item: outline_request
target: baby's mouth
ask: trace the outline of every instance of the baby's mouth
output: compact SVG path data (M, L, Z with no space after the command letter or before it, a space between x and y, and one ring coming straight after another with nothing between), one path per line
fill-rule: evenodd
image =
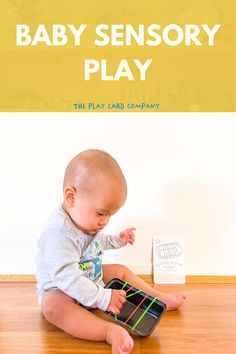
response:
M87 233L91 235L94 235L103 229L102 228L98 229L92 230L88 232Z
M94 231L97 232L98 232L102 230L102 228L99 228Z

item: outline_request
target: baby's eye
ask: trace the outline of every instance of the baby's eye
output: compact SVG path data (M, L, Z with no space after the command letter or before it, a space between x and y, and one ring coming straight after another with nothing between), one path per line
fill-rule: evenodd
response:
M103 214L98 212L95 213L99 216L103 216Z

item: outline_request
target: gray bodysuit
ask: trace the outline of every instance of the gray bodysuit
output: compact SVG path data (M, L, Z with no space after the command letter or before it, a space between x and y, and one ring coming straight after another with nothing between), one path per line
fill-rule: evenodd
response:
M102 262L103 250L124 247L124 243L120 240L119 235L106 235L100 232L92 236L84 233L76 227L68 215L61 206L58 206L50 216L48 221L40 237L38 244L39 249L36 259L37 268L36 273L39 304L45 291L59 289L63 292L76 300L81 304L87 307L94 308L98 308L102 310L106 310L109 304L111 296L111 290L104 288L102 268Z

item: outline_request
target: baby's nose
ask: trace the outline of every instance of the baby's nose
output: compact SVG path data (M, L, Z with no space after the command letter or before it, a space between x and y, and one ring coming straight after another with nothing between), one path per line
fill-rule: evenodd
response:
M108 221L109 221L109 217L104 217L100 219L99 222L99 226L103 226L107 225Z
M105 226L107 224L104 220L100 220L99 222L99 226Z

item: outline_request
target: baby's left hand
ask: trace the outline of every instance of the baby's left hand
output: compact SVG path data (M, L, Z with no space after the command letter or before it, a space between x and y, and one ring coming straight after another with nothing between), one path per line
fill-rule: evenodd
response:
M120 237L121 241L125 243L125 244L130 243L132 245L133 245L135 240L135 236L133 231L137 229L135 228L131 227L121 232L120 233Z

